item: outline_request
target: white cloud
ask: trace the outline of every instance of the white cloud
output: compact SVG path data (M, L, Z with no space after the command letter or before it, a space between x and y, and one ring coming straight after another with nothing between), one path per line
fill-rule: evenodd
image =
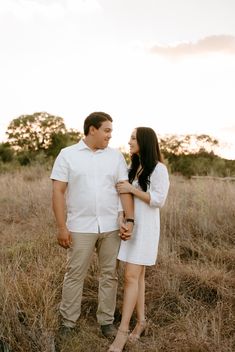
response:
M202 54L213 53L218 53L235 54L235 36L229 35L212 35L214 36L209 36L199 40L195 42L191 42L181 43L174 45L163 46L161 45L155 45L151 47L150 52L154 54L162 55L167 56L172 58L176 57L177 58L182 57L188 55Z

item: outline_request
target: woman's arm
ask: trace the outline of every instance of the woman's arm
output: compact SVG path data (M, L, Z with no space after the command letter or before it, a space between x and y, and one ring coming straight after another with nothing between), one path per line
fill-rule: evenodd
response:
M151 206L152 207L156 207L161 208L164 204L168 193L169 185L169 178L167 169L165 165L160 162L155 168L150 178L150 186L148 191L146 192L135 187L127 181L122 181L117 184L117 189L120 194L125 193L130 193Z
M127 181L119 181L121 182L117 183L117 189L120 194L130 193L137 197L148 204L150 203L150 194L134 187L134 186Z
M167 169L165 165L161 163L158 163L150 178L150 186L149 190L150 198L150 203L149 203L151 207L160 208L164 205L166 200L169 188L169 177Z

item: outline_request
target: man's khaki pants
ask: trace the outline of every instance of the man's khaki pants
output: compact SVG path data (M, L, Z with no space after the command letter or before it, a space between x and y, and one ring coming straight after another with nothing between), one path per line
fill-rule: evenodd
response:
M119 230L109 232L96 234L92 233L71 233L72 237L72 246L68 249L67 260L67 270L64 279L62 294L62 300L60 306L60 312L63 320L62 324L70 327L74 327L76 322L80 315L81 311L81 306L83 287L84 282L94 250L96 247L100 269L97 317L98 323L101 325L111 324L114 319L114 313L116 304L117 282L117 256L120 244Z

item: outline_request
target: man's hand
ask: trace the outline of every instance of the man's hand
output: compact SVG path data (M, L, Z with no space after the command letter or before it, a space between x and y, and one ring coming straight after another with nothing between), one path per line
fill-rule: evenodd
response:
M120 238L125 241L131 239L133 230L133 223L131 222L125 222L125 223L123 222L121 227L120 228Z
M66 249L70 247L72 243L72 238L70 233L67 228L60 228L58 231L57 237L58 243L60 246Z

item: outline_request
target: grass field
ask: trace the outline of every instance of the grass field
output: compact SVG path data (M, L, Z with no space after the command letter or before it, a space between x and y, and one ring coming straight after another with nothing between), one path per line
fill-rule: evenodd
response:
M168 200L161 214L161 235L158 262L155 267L147 268L146 300L147 314L149 321L148 333L136 346L128 345L124 351L158 352L235 352L235 192L235 182L201 179L187 180L172 175ZM0 313L0 338L8 343L14 352L53 352L53 339L59 323L57 309L60 299L62 282L65 270L66 252L57 245L55 238L56 229L51 209L51 187L48 170L38 166L0 175ZM107 351L109 343L100 334L95 315L97 302L98 272L95 255L85 282L82 315L78 323L77 332L61 349L65 352ZM123 269L120 265L120 276L117 303L117 325L121 309Z

